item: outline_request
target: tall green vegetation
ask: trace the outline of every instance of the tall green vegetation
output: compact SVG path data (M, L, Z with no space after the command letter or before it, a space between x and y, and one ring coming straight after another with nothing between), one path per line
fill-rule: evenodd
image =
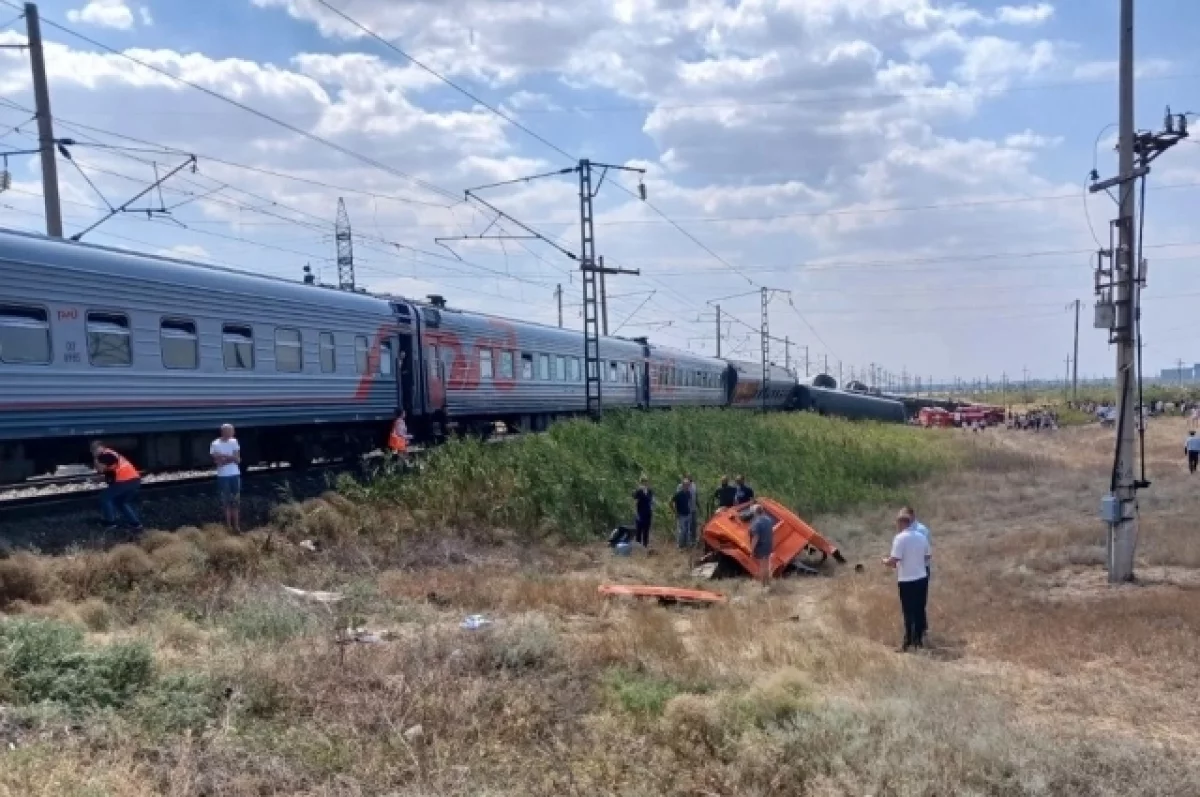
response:
M374 497L396 500L446 522L484 522L523 531L554 531L578 539L632 520L631 494L642 474L648 475L658 498L657 523L669 524L668 499L685 471L698 480L702 504L706 504L721 475L743 474L758 493L779 499L805 515L897 498L899 488L947 466L954 457L943 436L899 426L849 422L802 414L760 415L748 412L715 410L680 410L669 412L616 412L599 424L581 420L555 424L548 433L492 443L469 439L454 441L429 453L419 476L384 479L366 489Z

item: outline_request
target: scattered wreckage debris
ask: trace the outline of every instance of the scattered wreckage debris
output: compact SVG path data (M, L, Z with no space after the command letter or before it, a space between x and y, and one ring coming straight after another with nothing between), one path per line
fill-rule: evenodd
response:
M663 604L671 604L678 603L704 605L719 603L723 603L727 600L725 595L710 591L682 588L648 585L630 585L606 584L599 587L598 592L605 597L619 597L652 598Z
M789 574L819 575L818 568L831 558L844 565L845 559L836 545L778 502L768 498L760 498L751 503L718 510L703 528L702 539L706 552L693 574L703 578L719 578L737 575L757 575L759 565L753 556L749 528L754 519L753 510L757 504L775 523L772 552L770 560L773 578Z

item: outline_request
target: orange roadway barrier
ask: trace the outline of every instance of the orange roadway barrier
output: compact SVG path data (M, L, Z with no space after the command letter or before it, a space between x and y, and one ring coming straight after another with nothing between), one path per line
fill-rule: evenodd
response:
M793 513L777 502L768 498L760 498L752 502L719 510L704 526L702 537L707 548L733 559L750 575L758 574L758 566L752 555L749 530L753 517L749 511L754 504L761 505L768 516L776 521L770 565L773 575L777 575L809 547L841 562L845 561L837 547Z
M726 597L719 593L701 590L647 585L610 585L600 585L598 592L606 597L623 596L655 598L664 601L669 601L691 603L720 603L725 601Z

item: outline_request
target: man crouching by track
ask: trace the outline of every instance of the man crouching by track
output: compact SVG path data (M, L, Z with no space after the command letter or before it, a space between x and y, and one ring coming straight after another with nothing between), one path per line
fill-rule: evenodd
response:
M141 486L140 473L126 458L97 440L90 444L96 470L108 484L101 494L101 507L102 519L106 530L116 529L118 525L118 512L122 515L134 533L142 531L141 521L133 505Z

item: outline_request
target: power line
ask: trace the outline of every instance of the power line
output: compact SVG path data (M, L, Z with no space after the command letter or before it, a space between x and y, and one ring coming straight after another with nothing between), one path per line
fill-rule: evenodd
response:
M393 43L378 34L325 0L315 0L322 6L371 38L382 44L408 61L469 98L504 120L570 160L578 160L574 156L473 93L415 58Z
M43 23L113 55L123 58L141 67L221 101L311 141L322 145L348 157L410 182L434 193L452 200L456 199L455 194L346 147L209 88L174 74L167 70L107 45L57 22L43 17ZM10 0L0 0L5 5L20 10L20 6Z

